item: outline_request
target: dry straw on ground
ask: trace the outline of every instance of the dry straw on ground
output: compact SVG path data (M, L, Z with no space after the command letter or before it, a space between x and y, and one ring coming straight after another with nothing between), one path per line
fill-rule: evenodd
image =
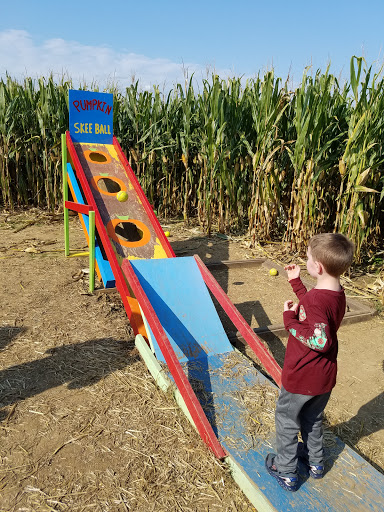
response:
M252 510L241 492L231 480L225 467L210 454L180 411L174 401L159 390L132 348L132 344L105 338L82 346L60 347L50 350L49 361L22 365L7 370L7 376L3 375L2 400L11 405L3 407L1 484L3 491L1 502L2 510L101 510L165 510ZM28 390L32 385L31 396L19 402L21 389ZM32 341L25 338L18 338L18 348Z
M87 258L64 258L62 251L62 223L47 215L45 219L14 233L24 223L25 215L15 224L12 218L1 226L2 286L0 317L0 428L1 434L0 457L0 512L18 512L143 511L243 511L250 512L254 509L230 476L227 468L210 453L171 397L160 391L136 351L131 330L118 294L88 295L87 275L80 271L87 266ZM71 230L71 248L84 251L83 235L76 224L76 230ZM38 253L25 252L26 247L38 248Z
M119 295L88 295L87 275L81 272L87 265L87 258L63 258L63 227L60 217L39 213L38 219L29 211L18 215L0 214L0 258L2 281L0 316L0 432L0 512L32 512L129 511L148 512L255 511L229 474L227 468L211 454L170 396L159 390L134 348L132 335ZM340 437L353 445L356 439L358 451L384 470L383 447L368 441L375 435L359 436L360 427L355 426L338 403L327 410L330 427L340 430ZM263 391L251 388L241 397L251 410L251 417L272 428L273 396L263 397ZM85 250L84 236L74 218L71 222L71 249ZM207 241L200 237L191 241L192 252L193 244L206 253ZM225 243L212 237L208 242L217 253ZM261 399L261 409L270 415L262 421L256 406L255 396ZM252 419L249 428L260 428ZM26 252L27 247L34 247L38 252ZM264 435L259 430L254 438Z

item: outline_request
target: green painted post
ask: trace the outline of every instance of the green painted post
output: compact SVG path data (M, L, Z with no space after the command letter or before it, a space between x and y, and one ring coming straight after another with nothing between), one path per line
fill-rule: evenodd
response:
M66 135L62 133L61 137L62 151L62 170L63 192L64 218L64 229L65 251L65 256L69 256L69 213L68 208L65 207L65 201L68 201L68 189L67 166L67 156L66 139Z
M95 211L89 211L89 291L92 293L95 287Z

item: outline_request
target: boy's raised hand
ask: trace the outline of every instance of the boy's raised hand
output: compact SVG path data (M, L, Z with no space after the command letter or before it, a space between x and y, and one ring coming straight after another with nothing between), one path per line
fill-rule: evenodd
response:
M292 300L288 300L284 302L284 311L292 311L296 313L297 313L298 308L298 304L294 303Z
M299 277L300 273L300 266L296 264L290 264L286 266L285 265L284 269L287 273L288 277L288 281Z

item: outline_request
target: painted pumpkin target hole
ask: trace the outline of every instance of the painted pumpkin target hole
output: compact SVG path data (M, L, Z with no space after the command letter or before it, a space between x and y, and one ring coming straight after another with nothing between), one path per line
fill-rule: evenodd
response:
M107 162L108 158L103 153L93 151L89 153L89 159L93 162L99 163L103 163Z
M116 194L121 190L121 186L115 180L108 178L102 178L98 180L97 185L99 189L103 192L111 193L112 194Z
M131 222L127 221L128 222L122 222L116 225L115 230L116 235L121 239L130 242L137 242L143 239L143 231L138 228L137 225Z

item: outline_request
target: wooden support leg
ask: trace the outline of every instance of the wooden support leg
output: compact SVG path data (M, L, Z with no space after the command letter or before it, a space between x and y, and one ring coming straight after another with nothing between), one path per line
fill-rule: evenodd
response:
M63 192L64 214L64 230L65 252L65 256L69 256L69 213L68 209L65 205L66 201L68 201L68 189L67 166L67 156L66 137L63 133L61 137L62 149L62 165L63 187Z
M95 286L95 211L89 211L89 292L93 293Z

